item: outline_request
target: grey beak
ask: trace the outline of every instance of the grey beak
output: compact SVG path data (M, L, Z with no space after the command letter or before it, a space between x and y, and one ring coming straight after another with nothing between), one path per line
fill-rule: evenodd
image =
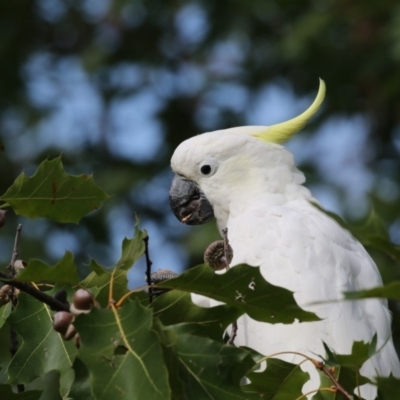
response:
M194 182L182 178L178 176L175 176L172 183L169 195L171 209L180 222L190 225L195 225L204 224L214 217L213 208L203 193Z

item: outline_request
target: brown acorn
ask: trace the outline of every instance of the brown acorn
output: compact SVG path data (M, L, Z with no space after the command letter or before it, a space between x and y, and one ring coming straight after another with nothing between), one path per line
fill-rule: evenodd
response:
M205 251L204 256L204 261L210 265L215 271L218 271L228 267L233 257L233 251L230 245L228 244L227 254L228 260L225 255L224 242L222 239L217 241L213 242L209 245Z
M59 311L53 315L53 326L54 330L55 330L64 336L68 331L72 325L72 324L74 318L72 314L68 312L64 311Z
M20 290L7 284L4 284L0 289L0 305L2 305L6 304L16 297L20 291Z
M85 289L80 288L74 293L73 298L73 305L72 303L70 307L70 311L74 316L81 314L85 313L85 314L90 312L95 303L93 296L91 292Z

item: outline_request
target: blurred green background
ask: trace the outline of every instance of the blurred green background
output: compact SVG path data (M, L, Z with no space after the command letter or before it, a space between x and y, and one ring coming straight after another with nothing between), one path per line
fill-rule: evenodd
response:
M24 225L20 253L25 260L34 257L53 262L69 250L74 252L79 263L87 263L90 255L106 266L118 260L120 244L124 236L132 236L135 214L140 216L142 229L148 229L154 269L166 268L178 271L201 262L204 249L217 235L214 224L191 228L180 225L169 210L168 191L172 175L169 169L169 159L175 147L183 140L201 132L241 125L269 125L292 117L305 109L315 96L320 76L327 82L327 96L323 108L309 126L288 144L315 195L327 209L336 212L350 222L360 223L372 209L382 218L394 243L400 243L400 4L395 0L353 2L342 0L289 1L285 0L121 1L93 0L20 0L0 2L0 139L6 149L0 152L0 193L4 192L23 169L29 175L44 158L62 154L67 171L74 174L93 172L97 183L113 196L102 209L84 219L79 226L18 218L9 213L6 226L0 230L0 262L4 267L10 259L16 225L20 221ZM400 277L400 269L390 257L374 254L386 282ZM132 272L132 285L144 283L144 268L141 263ZM399 305L391 304L395 317L394 336L400 337Z

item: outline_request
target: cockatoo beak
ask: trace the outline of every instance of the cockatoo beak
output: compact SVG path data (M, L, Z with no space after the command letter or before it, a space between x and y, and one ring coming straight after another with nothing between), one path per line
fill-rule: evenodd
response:
M213 208L207 199L204 194L194 182L185 179L178 176L175 176L172 183L169 195L171 209L180 222L189 225L197 225L206 223L214 217L214 213Z

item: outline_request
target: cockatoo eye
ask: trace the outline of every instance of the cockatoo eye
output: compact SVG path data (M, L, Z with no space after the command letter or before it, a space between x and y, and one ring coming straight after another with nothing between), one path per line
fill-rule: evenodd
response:
M217 170L218 166L218 162L214 159L206 159L200 166L200 173L204 176L208 177L214 175Z
M209 165L203 165L200 170L203 175L209 175L211 172L211 166Z

